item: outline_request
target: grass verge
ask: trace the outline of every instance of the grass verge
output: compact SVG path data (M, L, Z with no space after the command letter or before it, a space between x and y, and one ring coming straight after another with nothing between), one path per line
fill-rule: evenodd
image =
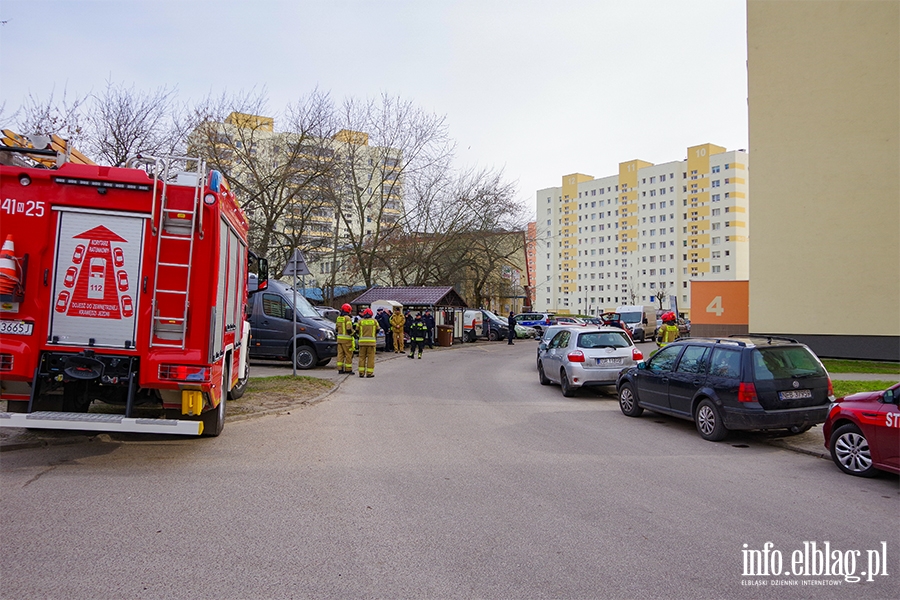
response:
M229 401L226 405L227 415L250 414L276 409L287 409L294 406L307 404L312 400L334 387L334 383L328 380L305 376L273 376L271 377L251 378L243 397L237 400Z
M822 359L823 364L830 374L841 373L864 373L887 374L900 374L900 363L869 361L846 360L834 359Z
M883 390L897 383L897 381L888 381L882 380L866 381L832 380L834 390L834 394L836 398L842 397L851 394L868 391L876 391Z

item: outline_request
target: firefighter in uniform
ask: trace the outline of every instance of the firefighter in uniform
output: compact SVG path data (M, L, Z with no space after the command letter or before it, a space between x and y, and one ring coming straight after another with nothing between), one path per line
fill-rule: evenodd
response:
M359 358L358 369L360 377L374 377L374 369L376 346L376 338L378 329L378 325L374 318L371 309L367 308L362 313L362 319L358 322L359 344Z
M392 315L390 318L390 323L393 339L395 353L400 353L404 352L404 334L405 318L401 312L399 307L395 307Z
M409 359L413 359L418 347L418 358L421 359L423 352L426 338L428 334L427 327L422 318L422 314L417 314L413 322L410 327L411 350L409 355Z
M678 338L679 332L676 322L676 318L673 312L670 311L665 313L661 317L664 323L664 325L660 328L660 332L657 337L657 343L659 347L663 347L669 343L673 342Z
M341 308L341 314L336 320L337 350L338 348L337 365L339 374L352 374L354 325L350 315L351 307L349 304L343 304Z

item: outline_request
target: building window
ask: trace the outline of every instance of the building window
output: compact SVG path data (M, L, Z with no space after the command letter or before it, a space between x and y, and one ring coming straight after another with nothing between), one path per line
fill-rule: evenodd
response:
M719 245L721 242L721 238L719 237L712 237L712 245Z

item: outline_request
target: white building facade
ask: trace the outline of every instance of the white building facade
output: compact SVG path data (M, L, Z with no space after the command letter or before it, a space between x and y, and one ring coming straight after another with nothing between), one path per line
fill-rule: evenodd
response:
M669 308L673 297L680 312L690 316L690 280L745 280L749 278L749 254L748 155L744 150L730 151L712 144L689 147L687 159L657 165L638 160L620 163L618 174L600 178L579 174L563 175L561 186L539 190L536 196L536 232L534 310L574 314L596 315L624 304L661 305Z

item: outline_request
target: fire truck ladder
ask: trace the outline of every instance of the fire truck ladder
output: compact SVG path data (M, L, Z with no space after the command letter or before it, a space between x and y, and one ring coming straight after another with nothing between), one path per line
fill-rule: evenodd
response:
M205 184L206 163L203 159L178 157L165 162L162 180L159 227L155 232L157 236L157 250L152 299L153 324L149 345L185 349L188 315L190 304L189 294L195 234L202 236L202 195ZM195 188L191 210L172 207L169 196L170 179L177 185L191 185ZM173 160L197 167L195 171L181 171L170 173ZM157 183L158 177L154 181L154 205ZM159 259L164 256L169 257L166 263ZM163 297L171 300L160 302Z

